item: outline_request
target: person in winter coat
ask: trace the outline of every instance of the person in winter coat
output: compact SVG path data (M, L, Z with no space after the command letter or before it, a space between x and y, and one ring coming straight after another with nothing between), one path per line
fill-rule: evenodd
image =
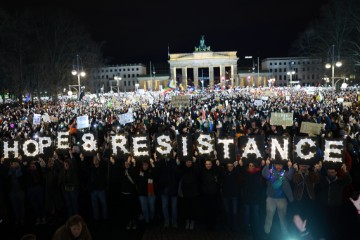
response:
M239 162L240 170L240 175L242 180L241 185L241 197L243 205L243 223L242 227L245 232L252 233L255 239L257 239L261 228L260 225L260 206L264 199L264 192L265 188L260 168L256 166L254 162L249 162L245 167L242 160L240 158ZM265 163L263 160L263 166Z
M31 221L36 223L34 225L45 224L45 220L44 197L44 181L42 173L40 164L32 159L28 165L24 174L26 185L27 196L30 207L31 213Z
M219 211L220 201L219 203L220 197L220 184L219 179L220 177L219 168L218 168L220 164L219 160L216 160L216 165L214 166L212 160L205 160L204 166L201 170L200 175L200 185L202 200L202 206L204 222L208 230L213 230L215 226L217 219Z
M161 159L158 161L156 161L156 166L158 173L159 192L161 195L161 200L162 210L164 218L164 227L169 227L170 223L170 217L172 226L173 227L177 228L178 226L177 220L178 216L177 204L178 198L178 192L179 176L176 159L176 154L174 151L174 157L167 159ZM171 212L169 212L169 202L171 205Z
M318 201L319 205L319 209L318 214L322 217L320 229L320 237L324 237L327 239L341 239L341 236L344 236L342 232L343 228L341 226L342 221L345 217L343 214L343 199L342 194L344 187L348 186L351 182L351 175L347 172L347 168L345 164L342 164L341 169L344 173L344 178L339 178L337 175L339 170L334 167L328 167L326 170L322 171L320 182L317 186L316 193L316 197Z
M180 165L181 176L180 179L179 194L182 199L184 214L186 220L185 227L186 229L193 230L195 225L195 221L197 217L197 214L199 206L199 195L200 197L199 188L199 168L198 163L194 157L192 161L191 159L186 160L184 164Z
M300 215L303 219L307 219L310 227L315 226L314 216L315 206L315 187L320 181L321 162L316 164L312 170L309 165L302 165L304 164L299 165L295 163L293 166L295 171L292 181L294 185L293 188L294 202L291 216L296 214ZM310 231L313 232L313 230Z
M221 194L224 206L226 220L227 224L230 228L230 229L234 230L237 224L236 220L238 209L238 200L240 187L238 183L239 174L238 161L233 162L235 163L226 163L225 167L221 168L220 177Z
M69 217L66 223L62 226L57 229L52 239L53 240L92 240L92 237L90 232L83 218L79 215L74 215L70 217Z
M154 220L155 214L155 202L156 198L155 191L155 184L154 182L156 174L156 171L153 158L149 161L143 161L140 166L136 173L137 177L136 178L136 183L138 191L141 208L142 213L142 217L146 224L148 224Z
M267 181L267 188L266 192L267 196L266 201L266 215L264 229L266 239L270 233L271 228L274 215L276 210L277 210L279 216L281 231L284 237L288 237L288 232L286 215L288 202L293 202L293 195L291 187L289 183L292 179L294 172L291 161L288 161L288 171L284 170L282 162L275 162L271 167L270 160L266 160L266 165L262 171L262 175Z
M59 184L63 193L63 194L67 208L68 216L71 216L75 214L78 214L79 210L79 203L78 199L79 195L79 182L78 175L73 166L71 160L65 158L63 168L60 172L59 177Z
M122 194L123 206L123 213L127 222L126 229L129 230L131 229L136 230L137 228L137 221L139 213L138 193L136 183L136 173L135 169L136 163L134 158L130 154L128 158L124 163L121 173L121 186L120 190Z
M25 169L23 165L21 164L22 160L22 156L19 156L19 160L15 159L11 160L7 178L9 196L11 204L13 208L13 213L14 217L15 225L24 225L25 215L25 185L24 173Z
M92 208L93 212L93 217L95 222L104 221L105 223L108 219L108 210L106 193L107 185L107 164L98 154L92 157L92 161L88 168L83 164L85 158L81 155L80 159L81 159L83 167L87 173L88 177L88 181L87 185L90 192ZM102 215L100 219L100 207Z
M42 158L40 162L45 181L45 211L48 224L53 224L59 219L62 208L65 206L63 198L61 189L59 189L59 174L62 167L60 161L53 158L49 158L47 164L45 162Z

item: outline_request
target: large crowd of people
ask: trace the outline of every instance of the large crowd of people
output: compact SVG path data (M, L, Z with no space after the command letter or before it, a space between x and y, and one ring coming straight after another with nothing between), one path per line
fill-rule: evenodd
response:
M360 190L360 106L356 89L338 91L317 89L310 93L302 89L270 88L243 89L191 94L189 103L179 107L171 101L171 93L129 93L119 96L85 97L81 100L61 99L35 102L4 104L0 106L0 136L3 141L33 139L43 136L55 136L57 131L69 131L72 137L68 153L60 153L55 151L48 156L27 157L21 154L16 158L5 158L2 153L0 170L0 223L21 226L28 224L38 225L64 222L64 213L68 223L54 233L54 239L64 239L62 234L69 234L69 227L79 223L86 232L82 239L90 239L89 231L80 215L91 213L92 222L100 224L115 220L120 214L124 220L123 227L129 231L137 229L140 224L149 227L160 224L165 228L183 228L190 231L198 227L210 230L225 226L232 231L241 231L258 239L266 239L274 229L274 216L277 211L280 239L296 234L304 238L325 239L351 239L358 225L358 197ZM299 130L303 121L324 124L318 137L319 142L326 138L340 138L345 140L345 161L337 167L323 167L321 148L317 149L319 158L314 165L296 164L291 157L287 162L266 158L260 162L243 162L239 153L231 161L224 163L215 158L211 159L199 158L194 145L193 158L180 162L175 147L171 158L160 158L155 150L154 136L160 132L169 133L176 144L175 136L181 134L210 133L217 137L234 138L236 145L240 136L262 135L267 139L271 136L308 136ZM113 156L110 150L110 137L118 133L126 133L130 135L147 134L150 140L151 158L139 161L130 154L124 158ZM79 137L84 131L92 132L97 138L97 152L90 156L82 153L79 147ZM271 112L293 113L293 126L278 126L270 124ZM91 126L87 129L77 129L76 117L88 114ZM133 122L121 124L118 115L131 110ZM34 117L38 113L43 117L40 124L34 124Z

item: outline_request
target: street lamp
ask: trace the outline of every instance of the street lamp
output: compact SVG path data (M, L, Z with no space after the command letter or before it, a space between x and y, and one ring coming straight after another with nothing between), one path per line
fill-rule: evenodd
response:
M86 76L86 73L84 72L82 64L80 65L80 61L83 62L82 61L79 55L77 53L76 58L76 68L74 63L73 61L73 66L72 75L77 75L78 81L78 85L72 85L78 87L78 91L79 97L81 92L81 87L80 78ZM81 66L81 71L80 69Z
M137 93L139 87L139 83L136 83L135 86L136 90L135 88L136 92Z
M342 66L342 62L339 60L339 56L338 55L338 60L335 64L335 58L334 54L335 46L333 43L332 47L331 56L331 63L326 63L325 67L328 69L332 68L332 86L334 89L335 85L334 81L335 77L334 78L335 65L336 67L340 67ZM328 51L328 56L331 54L329 54L330 52L330 47Z
M121 77L116 75L114 78L114 80L118 81L117 82L117 92L119 96L119 81L123 80L122 79Z
M289 74L290 78L289 83L291 87L292 85L292 75L294 75L296 73L293 69L292 71L288 71L287 74L288 76Z

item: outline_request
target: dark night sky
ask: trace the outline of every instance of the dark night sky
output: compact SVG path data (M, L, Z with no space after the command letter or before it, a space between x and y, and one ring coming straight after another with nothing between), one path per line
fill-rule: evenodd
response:
M321 6L328 0L302 0L298 1L270 0L229 0L217 1L211 0L203 1L195 0L191 1L187 0L178 1L164 0L128 1L99 1L92 3L92 1L73 0L72 2L61 1L57 4L50 2L55 7L62 7L76 14L83 23L88 26L91 33L95 40L106 42L104 49L104 56L109 59L111 64L132 63L140 62L145 64L150 61L159 62L166 62L167 58L168 44L171 53L194 52L194 46L198 46L201 35L205 35L205 42L214 51L238 51L238 57L242 58L247 55L260 56L259 58L288 56L288 51L292 43L308 24L319 16Z

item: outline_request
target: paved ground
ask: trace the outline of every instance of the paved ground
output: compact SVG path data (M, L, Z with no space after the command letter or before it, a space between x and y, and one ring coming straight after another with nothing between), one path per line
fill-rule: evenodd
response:
M235 240L239 240L243 239L250 240L254 239L250 236L247 236L238 232L234 232L225 230L217 230L215 229L211 231L207 231L202 228L196 228L193 230L186 230L180 227L176 229L170 228L157 227L150 229L146 229L142 240Z

